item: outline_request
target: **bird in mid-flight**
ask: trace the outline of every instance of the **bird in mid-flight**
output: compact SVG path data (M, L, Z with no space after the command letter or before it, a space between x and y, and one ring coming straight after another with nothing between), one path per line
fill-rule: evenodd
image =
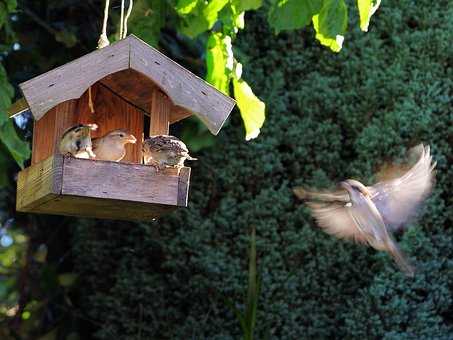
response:
M144 141L143 148L144 164L151 165L155 167L157 171L167 168L174 168L181 169L184 165L185 160L195 160L197 159L190 156L187 146L180 140L174 136L166 135L155 135L157 136L152 136Z
M66 130L63 134L60 140L58 149L61 154L66 155L70 155L77 158L83 158L87 159L96 157L92 150L91 131L97 130L98 126L95 124L78 124Z
M434 181L434 170L436 163L432 161L429 147L421 144L412 150L418 154L418 160L412 167L399 177L377 183L372 186L366 186L358 181L349 179L340 183L341 190L319 192L306 190L300 187L294 189L294 193L301 199L305 200L318 224L326 232L339 238L351 239L357 242L367 244L378 250L389 252L403 272L410 276L414 276L414 269L409 263L392 236L393 232L403 229L408 220L416 214L417 209L430 192Z
M136 137L124 129L117 129L109 132L104 136L99 138L93 139L93 150L96 156L95 159L98 160L113 161L118 162L122 160L126 155L126 150L125 146L130 143L135 144L137 140Z

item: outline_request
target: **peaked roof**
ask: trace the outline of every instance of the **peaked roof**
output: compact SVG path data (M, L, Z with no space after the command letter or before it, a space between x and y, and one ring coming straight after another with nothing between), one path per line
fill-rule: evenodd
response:
M178 64L134 35L130 35L126 38L111 45L90 53L21 84L20 87L35 119L39 120L53 107L67 100L80 98L87 88L103 78L121 71L130 70L136 71L150 80L169 96L172 102L186 113L179 114L181 119L193 113L200 118L213 134L217 134L236 103L233 99L225 95L203 80ZM139 92L143 92L143 87Z

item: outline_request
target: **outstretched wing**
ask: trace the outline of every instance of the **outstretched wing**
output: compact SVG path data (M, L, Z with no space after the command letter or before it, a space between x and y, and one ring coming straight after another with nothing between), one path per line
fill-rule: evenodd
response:
M378 183L371 187L368 187L372 195L371 199L380 213L388 228L394 231L400 229L404 223L416 213L417 209L430 192L432 188L434 180L434 168L436 164L432 162L429 146L419 145L415 150L420 154L419 158L415 165L400 177L395 179Z
M341 239L349 239L359 243L368 243L364 233L358 227L351 214L350 210L352 207L349 203L327 202L329 203L311 202L306 202L311 211L312 215L316 220L319 226L327 233Z

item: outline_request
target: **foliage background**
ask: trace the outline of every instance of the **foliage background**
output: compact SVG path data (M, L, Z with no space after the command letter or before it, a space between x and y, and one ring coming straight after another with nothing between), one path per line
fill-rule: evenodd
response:
M258 268L262 282L256 333L258 339L340 338L445 339L453 338L453 242L451 198L452 174L453 35L453 10L448 1L385 1L380 7L366 35L359 31L356 16L350 16L350 28L343 50L337 55L319 46L311 28L274 35L266 21L264 10L246 16L246 29L239 34L235 52L244 64L244 76L267 105L267 120L258 139L245 143L242 123L237 112L215 140L215 145L196 154L200 161L194 164L189 207L148 225L42 216L22 216L14 213L14 175L18 169L3 151L2 173L7 174L1 202L2 232L16 241L9 247L0 246L1 339L235 339L241 337L239 324L224 302L224 296L233 299L241 309L247 281L247 251L251 226L257 229ZM388 255L329 237L316 228L305 207L292 196L291 188L300 184L324 188L348 176L370 182L383 162L403 158L407 149L421 141L429 144L438 163L437 184L420 220L399 240L418 270L413 280L398 272ZM15 84L92 50L99 29L100 7L92 2L50 1L42 8L28 1L22 3L57 28L74 33L78 40L73 47L65 46L29 16L21 14L14 30L23 48L4 55L3 63L11 81ZM202 76L201 49L164 26L160 47ZM18 134L30 139L29 122Z

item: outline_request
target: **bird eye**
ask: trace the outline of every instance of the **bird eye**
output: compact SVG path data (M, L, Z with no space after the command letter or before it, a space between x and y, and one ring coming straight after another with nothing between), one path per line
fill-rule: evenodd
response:
M120 134L120 137L124 137L124 134Z

